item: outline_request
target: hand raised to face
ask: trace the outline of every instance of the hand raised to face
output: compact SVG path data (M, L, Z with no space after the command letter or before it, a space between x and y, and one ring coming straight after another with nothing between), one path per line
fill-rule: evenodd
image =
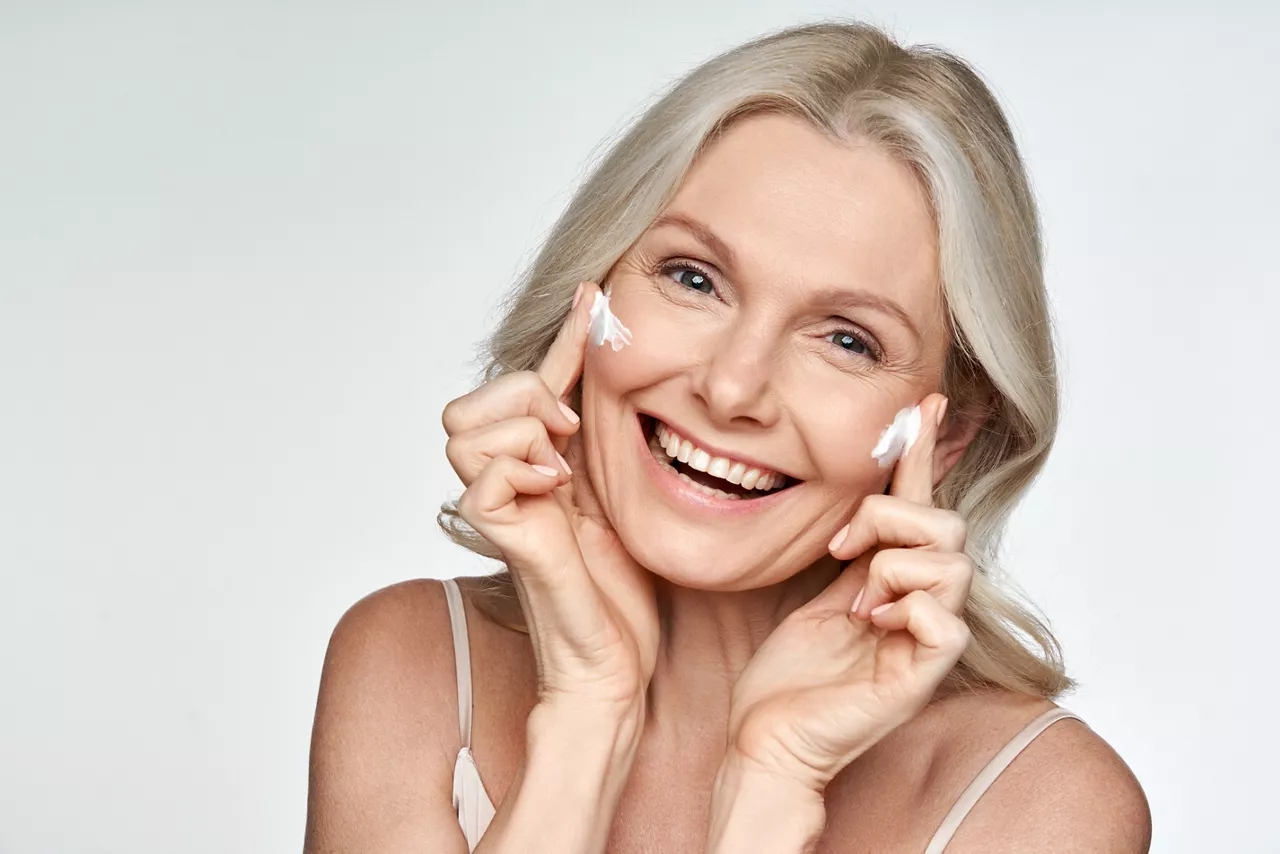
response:
M588 307L600 289L593 283L582 283L557 337L536 370L504 374L446 406L442 420L449 437L445 452L466 488L458 503L460 517L500 550L518 592L533 642L538 669L540 702L616 711L632 708L642 696L655 666L658 633L656 606L647 573L630 558L599 513L582 512L582 503L591 504L590 482L583 472L573 473L561 454L569 437L579 430L579 418L563 401L580 377L587 341Z
M921 435L896 467L888 494L866 496L848 525L831 541L831 553L850 564L823 592L788 616L763 644L736 682L730 722L730 745L746 761L813 791L821 791L837 773L897 726L914 716L926 703L966 648L971 634L961 617L974 570L963 553L967 528L957 513L933 507L934 448L945 401L941 395L932 395L923 402Z

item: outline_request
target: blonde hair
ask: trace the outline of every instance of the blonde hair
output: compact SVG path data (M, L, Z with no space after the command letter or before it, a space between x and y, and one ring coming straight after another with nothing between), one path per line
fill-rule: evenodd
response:
M935 490L935 505L957 511L968 523L967 553L977 569L964 616L973 636L969 648L939 691L995 687L1052 698L1072 689L1058 643L1045 622L1012 595L1013 583L998 576L998 552L1009 515L1042 468L1053 444L1059 418L1059 393L1053 332L1043 278L1038 213L1013 136L996 98L965 60L934 46L903 47L881 30L862 23L826 20L765 34L705 62L680 80L637 119L593 167L504 304L505 317L482 349L485 381L507 372L535 369L556 336L579 280L600 282L674 196L696 156L737 118L767 112L797 116L837 141L871 140L912 168L928 194L937 224L940 274L952 339L941 386L953 413L977 412L982 426L964 454ZM508 571L472 582L477 605L498 622L523 629L523 619ZM451 540L479 554L500 560L498 553L458 516L455 502L444 503L437 521ZM570 401L578 409L580 386Z

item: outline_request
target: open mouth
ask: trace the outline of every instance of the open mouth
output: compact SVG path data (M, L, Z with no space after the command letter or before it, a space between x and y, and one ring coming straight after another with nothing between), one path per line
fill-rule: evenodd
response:
M712 456L652 416L641 413L638 418L648 447L658 463L673 471L676 476L707 495L728 500L752 500L775 494L802 482L781 473L759 468L729 458Z

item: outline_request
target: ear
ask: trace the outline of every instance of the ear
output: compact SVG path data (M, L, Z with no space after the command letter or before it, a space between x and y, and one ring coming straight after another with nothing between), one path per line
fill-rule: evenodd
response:
M989 418L994 408L995 392L989 389L978 392L964 407L957 408L949 404L935 444L933 480L935 487L960 460L970 444Z

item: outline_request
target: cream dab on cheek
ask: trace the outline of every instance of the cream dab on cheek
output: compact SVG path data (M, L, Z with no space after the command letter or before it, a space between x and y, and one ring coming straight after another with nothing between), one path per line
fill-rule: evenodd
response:
M613 351L619 351L623 345L631 343L632 337L630 332L613 313L609 304L609 296L603 292L597 292L590 310L589 339L598 348L608 341Z
M876 458L881 468L889 466L908 452L918 437L921 425L921 412L919 406L915 405L899 411L891 425L885 429L871 455Z

